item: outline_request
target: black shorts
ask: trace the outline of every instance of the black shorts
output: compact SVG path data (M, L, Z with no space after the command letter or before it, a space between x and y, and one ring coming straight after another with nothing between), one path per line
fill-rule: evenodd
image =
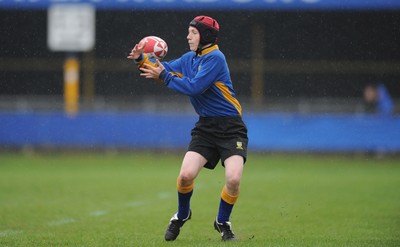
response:
M247 149L248 143L247 128L240 116L235 117L200 117L194 128L191 130L192 139L189 145L188 151L193 151L198 153L205 157L208 161L204 167L210 169L214 169L220 160L223 166L225 160L233 155L239 155L243 157L245 163L247 158Z

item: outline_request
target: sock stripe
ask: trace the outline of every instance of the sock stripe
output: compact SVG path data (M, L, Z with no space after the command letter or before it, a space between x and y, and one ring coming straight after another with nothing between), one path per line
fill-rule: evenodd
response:
M238 198L239 194L234 196L229 194L227 191L226 186L227 185L225 185L222 190L221 195L221 199L223 200L227 203L232 205L235 204Z
M193 181L190 185L186 186L182 186L179 182L179 176L177 179L177 189L179 193L185 194L190 192L193 191L194 186L194 182Z

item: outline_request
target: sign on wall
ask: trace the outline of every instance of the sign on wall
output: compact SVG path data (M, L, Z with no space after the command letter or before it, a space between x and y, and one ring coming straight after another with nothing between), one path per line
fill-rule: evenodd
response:
M57 4L49 7L48 12L48 32L47 39L50 50L55 51L77 52L86 51L93 49L95 42L95 9L92 5L86 4Z

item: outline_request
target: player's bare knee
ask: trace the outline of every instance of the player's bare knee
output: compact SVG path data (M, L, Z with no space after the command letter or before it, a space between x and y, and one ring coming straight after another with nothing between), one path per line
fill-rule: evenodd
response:
M195 177L191 174L187 172L181 172L178 179L179 179L179 183L183 186L185 186L189 185L193 182L194 178Z
M240 178L242 177L238 176L231 176L226 179L226 185L228 189L228 190L235 191L239 190L240 182Z

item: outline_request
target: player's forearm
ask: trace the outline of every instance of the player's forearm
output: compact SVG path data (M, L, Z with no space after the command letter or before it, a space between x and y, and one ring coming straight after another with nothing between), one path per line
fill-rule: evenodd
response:
M160 74L160 79L164 81L165 85L169 88L173 90L184 94L190 96L195 96L200 94L204 92L210 85L206 80L199 80L198 78L190 79L187 77L180 78L176 75L172 75L174 74L164 71Z
M134 60L139 69L143 67L145 65L143 64L148 64L152 66L152 67L156 67L157 65L149 59L149 57L145 54L141 54L138 58Z

